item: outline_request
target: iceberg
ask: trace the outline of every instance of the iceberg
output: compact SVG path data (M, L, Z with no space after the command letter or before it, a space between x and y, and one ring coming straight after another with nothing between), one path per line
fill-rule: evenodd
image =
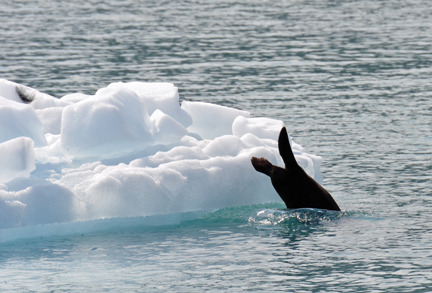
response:
M255 171L250 162L252 156L265 157L278 166L283 164L278 152L277 141L278 134L284 123L278 120L260 117L252 117L249 112L204 102L179 101L178 89L172 83L147 83L143 82L113 83L91 95L74 93L58 98L47 95L29 87L6 80L0 80L0 230L41 225L126 217L140 217L170 215L211 210L228 207L281 201L268 179ZM321 179L320 167L322 158L308 153L290 139L296 158L301 166L320 183Z

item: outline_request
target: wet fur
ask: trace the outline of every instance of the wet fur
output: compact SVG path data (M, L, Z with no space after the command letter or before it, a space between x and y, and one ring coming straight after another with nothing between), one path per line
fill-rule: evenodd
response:
M272 165L267 159L252 157L252 164L256 170L269 176L275 189L288 208L314 208L340 211L340 208L330 194L319 184L304 171L298 164L295 158L288 140L288 135L285 127L283 127L280 133L278 141L279 152L285 164L285 168Z

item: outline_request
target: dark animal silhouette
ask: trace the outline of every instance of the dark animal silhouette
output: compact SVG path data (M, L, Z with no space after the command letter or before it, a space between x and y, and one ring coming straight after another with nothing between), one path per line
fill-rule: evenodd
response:
M252 164L256 170L269 176L275 189L288 208L313 208L340 211L340 208L330 194L319 184L304 171L298 164L295 158L289 143L287 131L284 126L280 133L278 141L279 152L285 164L285 168L272 165L267 159L252 157Z
M28 104L32 102L36 97L35 90L28 87L21 85L19 85L15 87L16 92L23 102Z

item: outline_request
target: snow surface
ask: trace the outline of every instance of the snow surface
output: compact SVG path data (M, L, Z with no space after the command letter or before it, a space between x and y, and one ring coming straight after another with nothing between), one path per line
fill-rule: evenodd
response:
M283 165L277 149L277 138L283 122L267 118L250 118L249 112L202 102L183 101L180 106L178 89L171 83L146 83L142 82L114 83L97 91L94 95L71 94L59 99L7 80L0 80L0 226L2 230L19 227L25 231L25 226L125 217L172 215L227 207L280 201L268 177L255 171L250 162L251 156L266 157L274 164ZM321 179L320 169L321 158L307 153L301 146L292 142L296 158L302 167L320 183ZM16 90L29 99L25 104Z

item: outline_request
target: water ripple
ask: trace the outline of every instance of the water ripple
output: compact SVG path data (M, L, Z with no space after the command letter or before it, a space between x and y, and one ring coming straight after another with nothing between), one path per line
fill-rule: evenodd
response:
M323 156L322 169L324 184L345 212L337 213L314 210L287 211L278 206L239 208L217 211L203 218L159 231L121 231L16 245L1 248L1 291L116 291L177 292L228 291L363 292L427 292L432 285L430 214L432 207L431 147L432 7L427 0L390 1L272 1L252 0L180 1L134 0L108 1L6 0L0 2L0 76L38 89L58 97L71 92L92 93L112 82L137 80L174 82L179 88L181 99L206 101L250 111L254 117L261 116L283 120L293 138L310 152Z

